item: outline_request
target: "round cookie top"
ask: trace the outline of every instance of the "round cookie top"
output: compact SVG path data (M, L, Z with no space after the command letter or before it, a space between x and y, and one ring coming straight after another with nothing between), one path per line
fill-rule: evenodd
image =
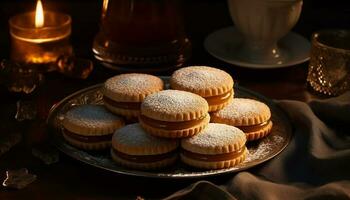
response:
M229 74L222 70L215 68L204 66L193 66L189 67L185 67L178 70L173 73L170 80L170 84L171 88L179 90L183 90L191 92L199 95L203 97L215 96L223 94L231 91L233 87L234 83L233 79Z
M193 137L187 138L181 140L181 145L183 149L196 153L203 154L220 154L234 152L240 150L245 145L246 141L246 136L243 131L235 127L225 124L209 123L207 127L199 133Z
M167 153L176 149L179 145L178 140L172 140L156 137L146 133L138 123L130 124L122 128L117 130L114 134L112 140L112 145L114 149L120 152L130 155L154 155Z
M176 90L164 90L148 96L145 98L141 105L141 114L147 117L158 120L163 121L187 121L202 118L206 116L208 112L208 104L206 100L200 96L189 92Z
M125 125L123 119L113 114L108 111L101 105L94 105L88 104L90 105L83 105L75 106L65 114L62 123L63 127L67 130L74 133L87 136L94 136L110 134L114 132L118 128L119 128Z
M164 84L162 80L158 77L152 75L135 73L130 73L128 74L123 74L115 76L111 78L107 79L102 90L103 94L107 97L115 101L120 102L140 102L148 95L158 91L163 90Z
M266 104L256 100L243 98L234 98L231 103L221 110L217 111L211 115L213 122L229 124L235 126L247 126L259 124L265 122L271 118L271 112L269 108Z

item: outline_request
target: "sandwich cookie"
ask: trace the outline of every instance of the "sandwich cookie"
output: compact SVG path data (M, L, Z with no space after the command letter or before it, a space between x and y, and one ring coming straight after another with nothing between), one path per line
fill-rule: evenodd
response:
M146 97L141 105L141 113L139 120L142 127L149 133L156 136L170 138L179 138L188 137L196 134L207 126L210 120L210 117L208 113L208 104L203 98L195 94L186 91L170 90L164 90Z
M176 140L172 140L156 137L146 133L137 122L136 124L131 124L117 130L114 134L112 140L112 144L111 155L114 161L121 165L142 170L147 169L156 169L168 166L173 164L176 160L178 156L176 151L180 143Z
M66 113L62 122L63 128L63 136L66 140L70 144L79 148L87 150L99 150L109 148L111 143L112 136L115 130L125 125L122 118L114 115L105 109L103 105L80 105L75 107L74 107Z
M170 81L170 85L172 89L188 91L199 95L206 99L209 105L209 112L211 112L219 110L226 106L233 98L234 94L233 88L234 82L232 78L229 74L222 70L210 67L202 66L195 66L191 67L186 67L175 71L171 77Z
M239 98L235 98L230 104L223 109L211 114L212 122L218 123L222 123L234 126L242 130L246 135L248 141L256 140L266 136L270 133L272 128L273 124L271 120L271 112L268 106L265 104L256 100L251 99Z
M118 75L108 79L104 84L102 91L103 95L104 104L108 110L116 114L122 115L128 119L137 117L140 113L140 107L141 103L145 97L153 93L163 90L164 85L163 81L159 78L155 76L146 74L131 73L129 74L124 74Z
M227 168L232 167L244 161L247 153L247 149L245 145L246 141L245 134L239 129L232 126L227 125L223 124L209 123L206 129L205 129L193 137L187 138L181 140L181 151L180 156L182 161L187 164L194 167L208 169L216 169Z

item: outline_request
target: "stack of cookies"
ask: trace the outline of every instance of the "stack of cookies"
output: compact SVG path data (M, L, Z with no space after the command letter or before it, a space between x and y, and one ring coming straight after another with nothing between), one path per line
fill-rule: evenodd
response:
M256 100L240 98L234 98L233 78L227 73L221 70L215 68L202 66L197 66L193 67L188 67L180 69L174 72L170 80L171 88L192 92L205 98L208 103L212 122L225 124L237 127L245 133L248 141L258 140L266 136L272 129L271 113L269 107L265 104Z
M124 166L139 169L158 169L174 164L179 156L184 163L193 167L207 169L229 168L243 162L247 154L246 141L257 140L267 135L272 128L271 115L269 108L264 103L249 99L234 98L234 81L229 74L216 68L201 66L181 68L174 72L170 80L170 89L164 90L164 83L160 78L145 74L126 74L118 75L107 80L102 89L104 106L93 105L87 106L78 106L67 112L66 116L63 122L64 130L64 136L69 143L82 149L93 150L111 148L111 155L114 161Z

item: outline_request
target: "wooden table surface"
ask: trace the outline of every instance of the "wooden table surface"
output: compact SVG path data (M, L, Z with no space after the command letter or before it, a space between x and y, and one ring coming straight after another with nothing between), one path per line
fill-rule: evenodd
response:
M45 117L52 104L73 92L88 86L102 82L107 78L117 73L101 66L95 59L95 66L94 71L87 80L72 79L56 73L47 74L45 84L36 92L32 95L24 97L7 91L5 86L0 85L0 136L18 132L24 136L22 142L0 157L0 182L4 179L6 170L26 167L33 173L37 175L37 180L22 190L13 190L0 186L0 199L134 199L139 196L149 199L164 197L199 180L171 180L139 178L115 174L83 164L63 154L60 154L60 162L50 165L46 165L31 155L31 148L39 144L45 139L46 132ZM203 41L208 34L218 29L232 25L225 0L214 1L208 0L188 0L185 4L185 18L186 30L193 44L193 55L187 65L208 65L224 69L232 75L236 83L262 94L272 99L291 99L305 101L309 96L306 87L307 62L302 64L286 68L269 70L255 70L243 68L222 62L210 56L203 47ZM48 0L45 5L53 10L65 12L73 16L73 25L72 42L77 56L92 59L91 45L93 38L97 31L101 5L101 1L58 1ZM349 9L344 6L337 4L330 5L316 1L304 1L304 7L299 22L292 30L309 39L312 32L325 28L349 28ZM33 8L34 1L11 1L7 0L0 3L1 15L0 51L3 58L9 58L9 38L7 22L8 18L19 12ZM28 121L18 122L14 119L16 108L16 102L20 99L34 99L39 106L37 119ZM206 179L217 184L222 184L229 180L233 175L225 175Z

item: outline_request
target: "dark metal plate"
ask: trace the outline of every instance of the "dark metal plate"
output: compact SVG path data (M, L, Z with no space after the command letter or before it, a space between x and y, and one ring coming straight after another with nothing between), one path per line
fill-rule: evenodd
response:
M136 176L159 178L197 178L217 175L227 173L231 173L241 171L263 163L279 154L290 142L292 135L292 131L290 121L284 112L272 101L259 94L239 86L234 87L236 97L243 97L255 99L264 102L270 107L272 114L272 120L274 124L272 131L266 138L252 143L248 143L247 145L249 153L245 161L237 166L228 169L212 170L200 170L188 167L180 162L170 168L159 171L142 171L126 168L115 163L114 163L109 154L109 151L101 152L93 152L81 150L70 145L66 142L62 136L62 129L61 122L66 112L74 106L82 104L103 104L101 90L102 83L79 91L65 98L55 105L51 110L48 119L48 123L51 129L52 136L52 140L59 150L75 159L93 166L117 173ZM167 81L168 77L163 79Z

